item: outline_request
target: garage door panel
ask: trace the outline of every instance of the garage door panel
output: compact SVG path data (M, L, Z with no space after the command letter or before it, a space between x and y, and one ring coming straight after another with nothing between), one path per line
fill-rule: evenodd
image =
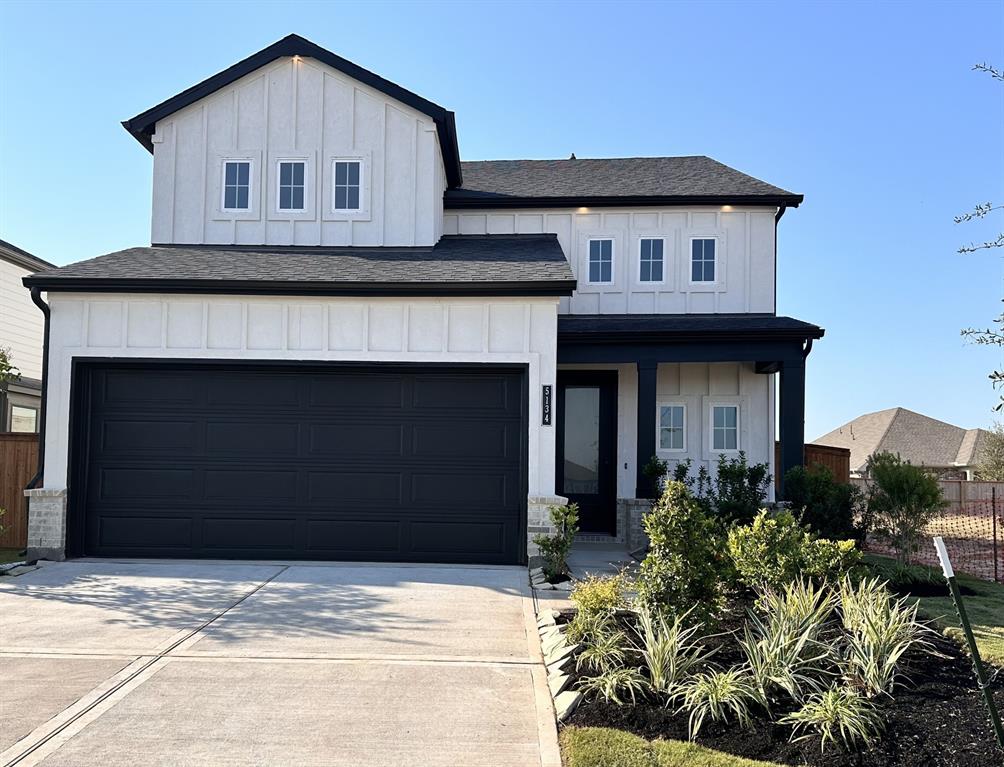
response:
M97 484L96 497L102 500L134 501L149 499L170 499L176 501L193 498L194 494L195 471L190 469L171 469L160 467L123 467L119 468L102 468L96 472Z
M209 518L204 520L202 540L203 546L208 549L266 549L284 548L292 550L295 546L296 528L296 520L288 518L269 519L247 518Z
M103 425L101 436L101 449L106 455L117 452L130 453L137 451L160 451L164 449L195 450L198 445L198 429L195 423L190 421L160 421L145 419L107 420Z
M266 459L279 455L297 456L300 427L295 423L272 423L260 420L224 421L211 420L206 423L206 449L208 453L218 452L226 454L259 455Z
M404 428L398 423L378 424L359 422L348 423L313 424L309 426L309 450L312 455L332 457L355 456L400 456L403 450L404 440Z
M308 489L307 501L311 504L324 504L335 508L352 503L380 503L393 502L396 506L401 500L402 479L400 474L387 472L380 473L374 472L359 471L357 472L312 472L309 476L307 485Z
M83 553L105 556L181 556L513 563L523 560L521 540L525 526L525 377L519 370L390 366L261 366L147 361L142 363L85 363L87 402L78 412L73 432L86 440L85 459L71 499L71 523L83 532Z

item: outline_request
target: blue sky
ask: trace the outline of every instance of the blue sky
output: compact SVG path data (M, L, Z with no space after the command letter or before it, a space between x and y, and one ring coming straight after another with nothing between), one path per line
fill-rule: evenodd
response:
M1002 360L999 350L964 345L958 328L987 323L1000 309L1003 251L956 255L960 243L992 238L1004 228L1004 218L956 226L951 217L981 202L1004 203L1004 85L969 69L984 60L1004 69L1004 2L946 3L444 3L0 3L0 236L59 265L149 241L151 157L117 124L293 31L456 111L462 156L471 159L705 154L807 197L803 206L786 214L779 231L778 311L818 323L828 331L808 360L807 438L813 438L861 413L899 405L968 427L989 425L996 399L985 374Z

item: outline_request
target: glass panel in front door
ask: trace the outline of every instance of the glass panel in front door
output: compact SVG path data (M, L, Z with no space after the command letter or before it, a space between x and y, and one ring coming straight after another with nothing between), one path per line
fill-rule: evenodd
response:
M567 494L586 495L599 494L599 471L600 391L599 387L578 387L568 386L564 393L564 447L563 492Z

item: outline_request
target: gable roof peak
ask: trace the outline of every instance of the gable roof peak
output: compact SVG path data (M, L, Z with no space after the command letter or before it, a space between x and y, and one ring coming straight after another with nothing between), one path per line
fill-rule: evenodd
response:
M121 123L148 151L153 152L152 136L157 122L231 84L248 74L280 58L298 56L315 59L372 88L432 118L436 125L449 187L456 187L462 184L462 174L453 112L366 69L294 33L292 33L248 57L129 119Z

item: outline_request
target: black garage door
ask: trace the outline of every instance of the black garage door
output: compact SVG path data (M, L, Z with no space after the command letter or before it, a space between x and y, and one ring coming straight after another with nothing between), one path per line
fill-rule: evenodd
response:
M74 464L70 536L78 552L99 556L338 559L516 564L525 558L525 387L523 370L482 367L231 366L148 362L128 364L81 363L75 375Z

